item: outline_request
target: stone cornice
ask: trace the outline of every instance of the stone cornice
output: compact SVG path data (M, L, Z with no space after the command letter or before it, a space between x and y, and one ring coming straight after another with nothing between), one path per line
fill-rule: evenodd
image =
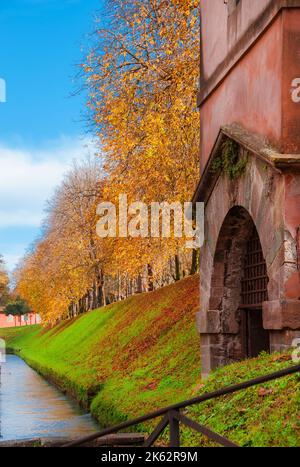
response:
M213 166L215 159L221 156L222 147L224 142L228 138L234 141L242 147L251 155L271 167L275 172L280 173L288 171L300 171L300 154L281 154L271 147L267 140L253 133L247 131L237 124L222 127L220 131L210 157L207 163L197 188L193 197L193 202L207 202L216 183L222 172L214 170Z

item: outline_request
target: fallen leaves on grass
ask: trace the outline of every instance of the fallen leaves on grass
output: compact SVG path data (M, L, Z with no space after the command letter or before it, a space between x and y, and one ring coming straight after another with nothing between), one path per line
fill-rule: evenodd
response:
M273 390L271 389L266 389L262 387L258 389L258 395L261 397L265 397L269 395L273 394Z

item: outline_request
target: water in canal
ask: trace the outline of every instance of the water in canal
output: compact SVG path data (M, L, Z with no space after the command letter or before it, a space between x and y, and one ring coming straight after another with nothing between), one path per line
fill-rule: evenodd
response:
M13 355L6 355L6 363L1 363L0 398L0 441L39 438L74 438L92 433L100 428L89 414L85 414L75 403L46 381L26 364L21 358Z

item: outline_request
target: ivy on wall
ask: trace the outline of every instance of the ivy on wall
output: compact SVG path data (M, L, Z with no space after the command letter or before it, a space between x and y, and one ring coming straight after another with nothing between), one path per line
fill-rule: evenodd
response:
M228 176L232 180L233 180L241 176L245 171L248 161L248 157L246 156L240 157L240 151L238 143L228 138L223 144L221 150L221 155L214 160L212 167L214 172L220 171Z

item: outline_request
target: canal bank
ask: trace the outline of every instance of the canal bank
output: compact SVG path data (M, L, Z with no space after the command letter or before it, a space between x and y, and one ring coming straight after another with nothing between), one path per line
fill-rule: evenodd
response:
M244 361L218 370L206 381L200 380L200 367L199 340L195 327L195 316L199 301L198 277L196 276L155 292L136 296L124 301L86 314L73 321L64 322L51 329L36 327L12 330L0 330L0 336L6 340L8 348L16 352L45 377L53 382L81 403L90 405L90 411L102 426L112 425L188 398L226 386L279 370L293 364L289 352L282 355L263 355L256 359ZM242 392L230 397L189 409L189 416L240 445L251 446L296 446L300 444L299 423L299 377L291 376L277 382L270 383L265 387ZM186 446L200 445L205 441L184 430L182 434L182 441ZM138 427L144 432L150 432L151 426Z
M16 355L8 354L5 362L1 364L0 385L0 442L16 440L14 441L37 439L60 440L72 439L92 433L100 427L90 414L84 412L77 404L48 382Z
M23 329L0 330L0 336L6 340L7 348L19 355L38 372L80 403L84 407L90 410L93 416L104 426L120 422L145 410L185 398L199 377L199 368L200 356L198 348L198 338L194 322L199 300L199 277L195 276L149 294L142 294L83 315L72 321L63 322L53 328L28 327ZM184 367L189 367L189 372L181 373Z

